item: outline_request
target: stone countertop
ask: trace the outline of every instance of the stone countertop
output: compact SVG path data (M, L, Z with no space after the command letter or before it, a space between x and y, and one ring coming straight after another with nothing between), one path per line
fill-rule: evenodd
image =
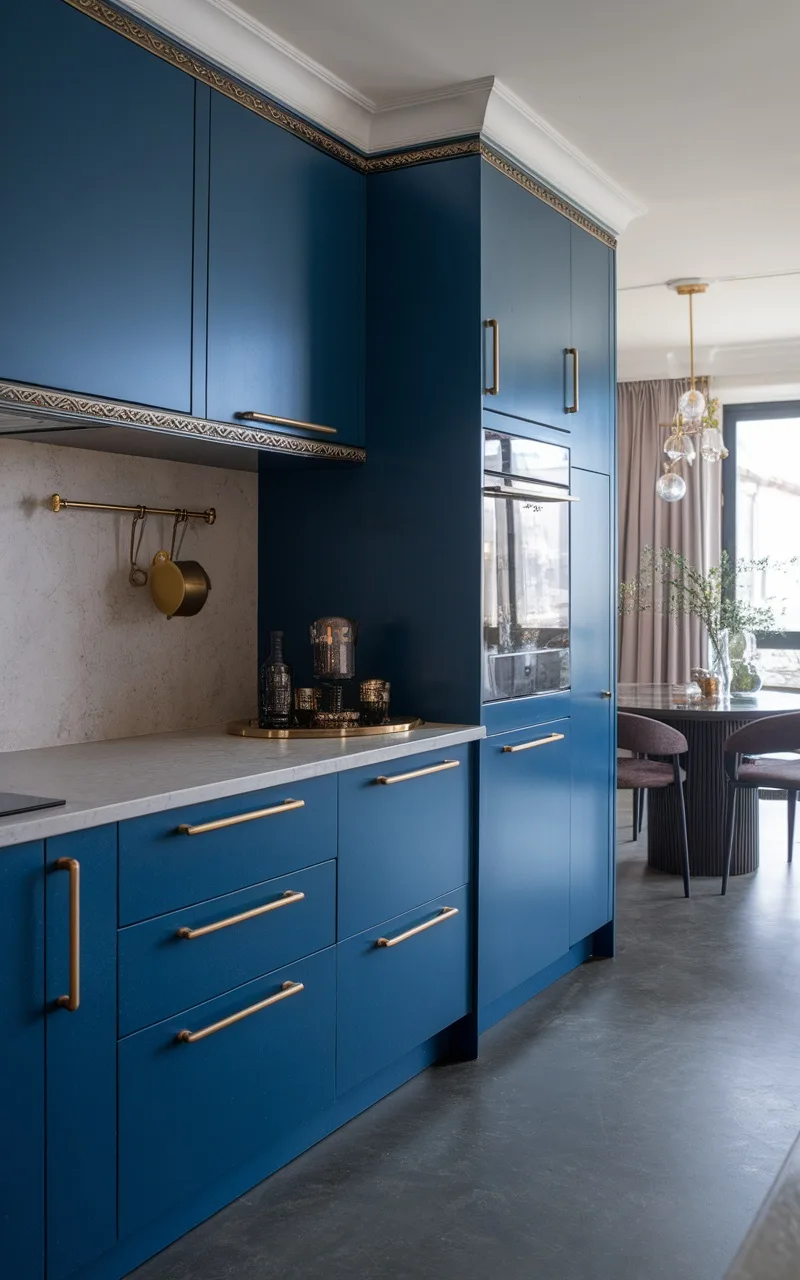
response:
M330 773L377 764L433 750L444 750L484 737L483 727L427 723L421 728L399 734L340 739L273 740L230 736L220 727L31 750L0 753L0 790L67 800L65 806L0 818L0 848L201 802L228 797Z
M727 1280L796 1280L800 1273L800 1138L791 1151L746 1238L727 1276Z

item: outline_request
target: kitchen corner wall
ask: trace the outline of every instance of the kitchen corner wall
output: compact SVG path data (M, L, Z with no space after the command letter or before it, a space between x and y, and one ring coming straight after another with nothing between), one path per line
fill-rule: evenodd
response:
M254 714L256 680L257 564L257 476L248 473L3 439L0 450L0 751L97 740L204 726ZM213 585L203 610L196 617L167 619L154 608L147 588L133 588L128 582L131 517L105 512L49 511L48 501L55 491L67 499L218 510L215 526L191 520L183 543L182 558L200 560ZM148 565L157 549L170 546L171 520L149 517L138 563Z

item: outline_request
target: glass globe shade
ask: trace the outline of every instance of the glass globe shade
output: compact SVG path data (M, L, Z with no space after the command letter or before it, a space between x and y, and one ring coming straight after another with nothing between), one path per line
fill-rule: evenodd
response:
M664 446L664 455L673 462L684 459L691 464L696 456L695 448L690 438L681 432L676 432L669 436Z
M702 430L700 442L700 450L702 458L709 462L719 462L727 455L722 438L721 430L712 427Z
M686 491L686 483L682 477L672 472L666 472L659 477L656 486L656 494L666 502L676 502L683 498Z
M701 392L696 389L690 389L681 396L678 403L678 411L685 420L692 423L700 421L705 413L706 405L705 399Z

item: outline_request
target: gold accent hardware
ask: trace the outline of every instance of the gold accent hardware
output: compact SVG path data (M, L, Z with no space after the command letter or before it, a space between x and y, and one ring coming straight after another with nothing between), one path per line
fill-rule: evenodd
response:
M507 745L502 748L503 753L514 753L550 744L560 740L564 739L565 735L561 733L554 733L545 737L527 742L514 745Z
M384 937L378 938L375 945L381 948L391 948L405 941L410 938L431 928L458 914L460 909L453 907L443 907L436 916L421 924L390 939Z
M282 984L281 989L271 996L228 1017L195 1032L188 1030L182 1030L177 1033L176 1040L181 1043L194 1043L202 1040L260 1011L285 999L300 993L304 990L304 983L287 981Z
M302 808L306 805L304 800L287 800L279 805L226 818L211 821L207 823L196 825L181 824L178 828L179 834L191 836L202 834L226 828L246 822Z
M492 386L484 386L484 393L488 395L498 395L500 386L499 377L499 321L495 318L484 320L484 327L492 329Z
M285 906L305 900L305 893L288 890L283 893L282 897L255 908L202 927L195 929L184 927L177 929L177 937L184 939L195 939L273 911Z
M254 411L235 412L234 416L239 420L261 422L269 424L299 428L329 434L337 434L337 429L327 426L299 420L294 420L266 414Z
M379 776L375 779L376 783L384 785L391 785L424 776L459 767L461 762L457 760L446 760L439 764L401 774L389 776Z
M66 870L69 874L69 994L58 996L56 1005L73 1013L78 1010L80 1003L80 864L75 858L60 858L54 863L56 871Z
M53 494L50 500L50 507L53 512L70 509L91 510L134 513L141 521L149 515L169 516L184 519L202 519L209 525L214 524L216 517L216 508L210 508L204 511L194 511L177 508L168 509L144 506L143 504L125 505L106 503L95 503L63 499L59 494Z
M600 696L605 699L611 699L613 696L613 690L601 690Z
M570 414L579 412L579 353L577 348L573 347L569 347L565 349L565 354L572 356L573 368L573 404L565 407L565 412Z

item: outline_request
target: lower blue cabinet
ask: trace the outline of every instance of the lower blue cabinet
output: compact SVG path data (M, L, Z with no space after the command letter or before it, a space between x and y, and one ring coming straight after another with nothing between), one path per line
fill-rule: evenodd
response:
M335 949L329 948L121 1040L119 1047L119 1225L122 1238L209 1187L245 1161L269 1149L271 1143L334 1102L334 1061L336 1037L336 990Z
M484 740L481 744L478 953L478 1003L482 1009L535 975L569 950L570 836L570 721L564 719Z
M359 934L337 945L338 993L337 1094L342 1095L466 1015L471 1009L471 930L468 889L464 887Z
M65 1280L113 1247L117 1239L116 952L117 930L117 825L111 825L47 840L45 853L46 935L46 1003L45 1007L47 1280ZM79 959L79 975L70 961ZM59 1002L66 996L74 1007ZM77 895L79 918L73 910Z

